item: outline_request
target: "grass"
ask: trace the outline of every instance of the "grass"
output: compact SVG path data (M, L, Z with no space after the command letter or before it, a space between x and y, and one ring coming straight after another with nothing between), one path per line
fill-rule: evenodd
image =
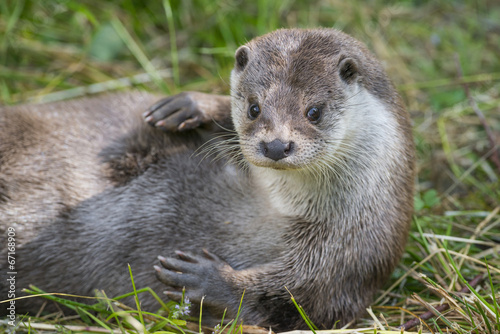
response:
M430 333L499 333L500 261L500 171L491 159L500 142L500 8L493 0L382 1L340 0L286 1L188 0L138 1L58 0L46 1L0 1L0 105L62 99L95 92L135 88L171 94L186 90L226 93L235 49L250 38L281 27L335 27L353 35L367 44L382 61L405 101L413 120L418 159L418 171L415 218L406 253L398 268L367 314L348 328L367 328L370 333L400 333L395 327L428 310L436 312L435 320L426 320L420 331ZM78 319L56 315L25 319L31 326L18 332L92 331L139 332L170 332L167 313L152 315L122 307L118 301L111 303L121 309L113 314L80 312ZM470 101L476 102L496 138L496 148L491 147L485 130ZM477 274L485 274L485 279L466 294L458 293ZM444 301L452 307L446 311L437 310ZM186 331L199 331L198 324L191 328L188 322ZM5 323L0 323L0 331L9 330ZM471 98L467 96L464 84L471 90Z

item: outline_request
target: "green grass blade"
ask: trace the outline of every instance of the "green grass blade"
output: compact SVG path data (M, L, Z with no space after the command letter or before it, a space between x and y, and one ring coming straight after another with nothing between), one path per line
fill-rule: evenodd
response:
M78 302L66 299L52 295L34 286L30 286L30 289L23 289L26 293L43 298L53 301L71 309L76 311L76 307L83 309L98 312L108 312L103 308L101 303L91 305ZM95 299L97 298L89 297L89 299Z
M301 316L304 320L307 325L314 334L316 334L316 330L318 330L318 329L306 314L302 307L298 304L293 296L290 291L289 292L287 288L288 293L290 294L292 303L294 304Z
M469 289L484 305L485 306L493 312L494 312L494 308L472 287L462 275L460 271L458 269L454 261L448 251L449 250L445 248L446 253L450 263L459 277L463 284L465 284Z
M114 28L117 33L127 46L131 52L144 69L151 77L155 83L164 93L169 94L170 90L165 83L145 54L129 33L125 27L119 19L115 17L111 22Z
M102 327L108 330L112 333L114 333L112 329L105 323L89 312L83 309L81 309L81 312L85 313L86 315L87 316L92 319L98 324Z
M162 299L149 287L145 287L136 291L138 293L137 294L149 292L161 306L161 308L168 312L169 310L168 306L164 303ZM135 292L129 292L131 293L124 294L113 298L113 300L118 300L135 295Z
M242 298L241 296L240 302L237 313L236 318L234 319L232 324L230 328L229 329L228 334L230 334L234 333L234 330L238 322L239 317L240 317L242 306L243 301L245 293L245 291L243 291Z
M199 333L202 333L202 314L203 306L204 296L203 296L200 303L200 307L199 322Z
M488 279L489 281L492 294L492 300L495 312L496 323L496 327L499 331L500 329L500 319L499 321L500 315L499 306L496 299L495 288L493 285L493 281L491 275L487 260L485 258L485 262L487 266Z
M462 300L464 305L465 305L466 311L470 319L472 325L472 329L473 327L475 332L477 334L479 334L477 327L475 323L474 318L472 314L471 309L469 306L469 303L464 300Z
M133 277L133 276L130 264L128 264L129 273L131 280L133 288L134 294L134 299L136 303L137 310L139 317L139 319L143 327L144 332L147 332L143 316L140 303L139 300L138 295Z
M439 333L444 334L441 329L439 325L438 326L437 321L436 319L432 319L434 324L437 329L438 329Z
M488 318L480 304L479 301L476 300L474 301L478 310L479 314L481 314L482 318L488 329L488 332L491 334L492 334L492 330L490 322Z
M174 82L176 86L180 86L180 76L178 55L176 34L175 25L174 19L170 2L170 0L163 0L163 5L167 21L169 33L170 47L170 51L171 59L173 74Z
M420 235L420 239L419 242L421 242L422 246L424 246L427 253L430 254L431 252L426 238L423 234L423 231L420 223L418 219L416 218L415 217L414 221L417 228Z

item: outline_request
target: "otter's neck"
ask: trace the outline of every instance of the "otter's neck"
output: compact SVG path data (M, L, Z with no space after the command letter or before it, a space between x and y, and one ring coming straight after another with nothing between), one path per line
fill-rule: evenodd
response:
M260 192L268 195L268 203L275 209L285 216L299 217L311 221L319 221L326 222L332 219L332 213L339 200L346 195L345 186L336 180L326 180L316 175L294 170L277 170L255 166L251 166L250 170L253 180L262 191Z

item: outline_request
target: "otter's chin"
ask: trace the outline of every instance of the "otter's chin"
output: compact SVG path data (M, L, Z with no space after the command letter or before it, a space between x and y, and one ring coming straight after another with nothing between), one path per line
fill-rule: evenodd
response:
M300 170L304 168L304 165L295 163L286 159L275 161L271 159L263 157L261 158L250 157L246 157L246 160L252 164L258 167L268 168L276 170Z

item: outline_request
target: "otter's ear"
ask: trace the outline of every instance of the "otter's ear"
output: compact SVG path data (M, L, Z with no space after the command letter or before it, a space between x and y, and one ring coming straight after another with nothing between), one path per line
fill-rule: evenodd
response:
M242 71L246 66L249 60L250 53L250 49L246 46L242 46L237 49L237 50L235 54L235 69L239 71Z
M339 74L341 79L348 84L351 84L355 82L359 76L358 65L356 60L352 58L345 58L340 61L338 66L339 68Z

